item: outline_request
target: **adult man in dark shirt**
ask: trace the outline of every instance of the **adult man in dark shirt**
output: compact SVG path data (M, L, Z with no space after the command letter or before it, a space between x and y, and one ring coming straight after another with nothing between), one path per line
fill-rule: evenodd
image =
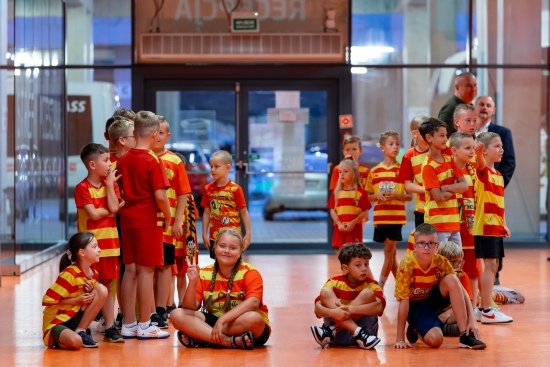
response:
M475 76L469 72L463 72L455 78L455 90L454 94L443 106L439 112L438 119L445 122L447 125L447 133L449 137L457 128L454 125L453 117L454 111L457 105L462 104L471 105L477 95L477 81Z
M495 124L491 120L496 110L493 99L489 96L482 96L477 99L474 109L477 116L477 124L476 135L482 132L495 132L500 136L503 146L504 153L501 162L495 164L495 168L503 175L505 188L509 184L516 166L514 149L511 130L503 126Z

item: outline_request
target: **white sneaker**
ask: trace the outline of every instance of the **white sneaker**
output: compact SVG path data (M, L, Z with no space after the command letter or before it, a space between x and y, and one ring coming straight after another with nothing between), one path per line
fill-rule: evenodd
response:
M480 309L476 307L473 308L473 312L474 318L475 318L477 322L481 322L481 313L482 313Z
M485 324L502 323L511 323L513 320L513 318L506 315L499 310L494 308L491 308L489 312L486 312L482 311L481 314L481 323Z
M514 289L501 286L494 286L493 288L493 292L501 292L508 299L507 303L516 304L520 304L525 302L525 297L518 291Z
M120 335L125 339L136 338L137 336L139 326L140 325L136 323L135 325L131 327L127 327L126 324L123 324L121 330Z
M96 326L96 331L100 333L105 333L105 320L103 316L98 320L97 328Z
M159 328L151 323L150 323L148 328L146 329L141 329L138 324L137 334L137 338L141 340L148 339L164 339L169 337L170 335L168 332L160 330Z

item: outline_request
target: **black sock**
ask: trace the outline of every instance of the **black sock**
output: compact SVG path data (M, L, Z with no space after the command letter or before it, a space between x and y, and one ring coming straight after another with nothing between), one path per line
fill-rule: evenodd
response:
M156 313L159 315L164 315L162 314L166 313L166 311L164 307L157 306L156 309Z

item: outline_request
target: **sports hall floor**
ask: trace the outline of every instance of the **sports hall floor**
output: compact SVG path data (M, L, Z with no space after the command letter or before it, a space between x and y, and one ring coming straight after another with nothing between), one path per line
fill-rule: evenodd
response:
M393 278L386 284L387 306L381 319L379 337L383 340L373 351L356 348L335 348L321 349L310 333L309 326L320 323L313 314L313 300L328 276L339 273L339 263L334 255L247 255L244 260L256 265L264 279L264 302L268 305L273 331L267 346L250 351L223 349L186 349L176 340L173 328L171 338L164 340L128 340L123 344L104 343L92 324L94 338L101 343L98 349L83 349L77 352L53 350L44 347L41 340L42 296L57 276L58 260L54 259L18 277L3 277L0 289L0 366L183 366L206 367L257 366L276 367L313 366L317 367L334 366L469 366L550 366L550 295L550 249L507 249L501 281L502 285L519 289L527 299L523 305L505 305L500 308L514 318L514 323L506 325L478 325L488 346L486 350L476 351L458 348L458 338L447 338L441 349L431 350L419 341L410 350L394 350L397 304L393 296ZM374 250L371 265L375 274L379 273L383 255L382 250ZM201 254L200 262L203 266L211 260ZM398 251L398 258L403 257L403 251Z

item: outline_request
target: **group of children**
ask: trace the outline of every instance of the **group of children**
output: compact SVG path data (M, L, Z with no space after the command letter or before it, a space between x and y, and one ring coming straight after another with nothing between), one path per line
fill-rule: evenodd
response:
M45 345L65 349L93 348L98 346L89 329L90 322L98 319L98 331L105 333L104 341L118 343L130 338L145 339L163 339L169 337L167 320L171 311L175 310L174 289L177 285L180 306L190 305L197 310L191 299L197 295L197 281L206 275L197 272L198 252L196 229L197 210L191 191L183 157L166 149L170 134L169 124L165 118L148 111L135 112L121 108L107 121L105 136L109 141L109 148L97 143L89 143L81 150L81 158L88 171L87 177L75 187L78 231L69 241L69 251L62 257L59 277L43 297L44 312L43 335ZM233 158L228 152L220 151L211 156L211 173L215 181L205 187L202 203L204 207L203 232L206 246L216 261L208 275L209 289L206 293L211 306L204 305L215 333L212 343L227 345L227 339L233 347L248 349L266 342L271 332L266 308L262 303L263 282L257 271L241 260L242 254L250 244L251 234L250 221L242 189L228 178ZM237 330L243 325L237 310L251 323L250 329L235 334L231 326L234 319L239 319ZM174 324L179 326L182 313L174 312ZM261 317L257 320L245 313L257 310ZM115 317L115 292L121 312ZM246 233L241 237L241 219ZM212 301L213 291L218 296Z
M416 117L411 121L412 146L403 156L401 163L397 162L400 145L398 132L390 131L381 134L379 143L385 159L369 171L357 163L362 144L357 136L346 137L343 146L344 160L336 167L333 176L339 178L327 205L334 223L333 247L337 248L344 275L329 280L323 288L315 306L316 316L326 318L322 327L312 326L311 330L315 339L320 345L341 344L343 339L368 350L378 343L372 320L362 326L357 322L367 316L376 319L384 300L382 292L390 271L396 279L395 297L399 301L396 348L407 348L420 337L429 347L440 347L444 336L460 336L460 347L482 349L487 346L481 341L476 321L486 324L513 322L493 304L495 300L508 301L502 292L492 292L500 257L504 257L503 238L511 236L504 217L504 180L494 166L503 156L502 141L496 133L482 132L475 138L476 116L471 106L460 105L455 109L454 120L457 131L448 138L446 124L436 118ZM368 220L369 202L373 202L374 242L384 243L384 261L378 283L374 279L368 266L370 252L363 253L362 226ZM412 200L412 194L416 194L415 209L415 228L409 237L406 256L398 264L395 249L397 241L402 241L402 225L406 223L405 202ZM511 304L522 302L521 295L508 291ZM359 273L361 266L368 268Z
M44 296L44 342L47 346L70 349L98 346L87 327L102 309L105 342L123 342L125 338L160 339L169 337L167 319L169 315L180 342L186 347L218 345L246 349L266 344L271 332L267 307L263 302L263 279L252 265L242 261L242 255L251 242L250 219L241 187L228 178L233 159L227 151L217 151L210 159L213 182L206 186L201 204L204 208L202 239L215 263L199 270L196 231L196 210L185 169L184 158L165 148L170 135L169 124L163 117L147 111L133 112L124 109L107 121L106 133L111 147L90 143L83 148L81 156L89 174L75 189L79 232L69 240L69 252L63 258L59 277ZM390 272L396 277L395 297L399 300L396 348L407 348L420 337L430 347L441 346L444 335L460 336L460 347L484 349L475 320L485 323L512 322L510 318L492 306L492 288L499 257L503 255L502 238L511 235L505 224L502 176L493 168L502 156L502 144L497 134L481 133L475 142L471 132L462 131L461 112L456 117L458 131L447 140L446 125L437 119L416 117L410 126L415 143L399 164L400 139L397 132L389 131L381 135L379 144L385 159L371 170L358 164L362 141L356 136L347 137L343 145L344 160L333 171L328 207L334 223L333 246L337 248L343 274L328 280L315 301L315 315L325 318L323 326L310 328L318 344L355 345L369 350L377 345L378 316L383 313L386 304L383 289ZM367 220L372 201L374 205L374 241L384 243L384 261L379 281L375 281L369 264L372 254L363 243L363 225ZM406 223L405 202L412 200L412 193L416 194L415 225L406 256L398 264L395 245L402 240L401 228ZM122 314L114 317L114 295L116 290ZM177 281L180 309L174 303L174 277ZM482 303L477 307L478 277Z

